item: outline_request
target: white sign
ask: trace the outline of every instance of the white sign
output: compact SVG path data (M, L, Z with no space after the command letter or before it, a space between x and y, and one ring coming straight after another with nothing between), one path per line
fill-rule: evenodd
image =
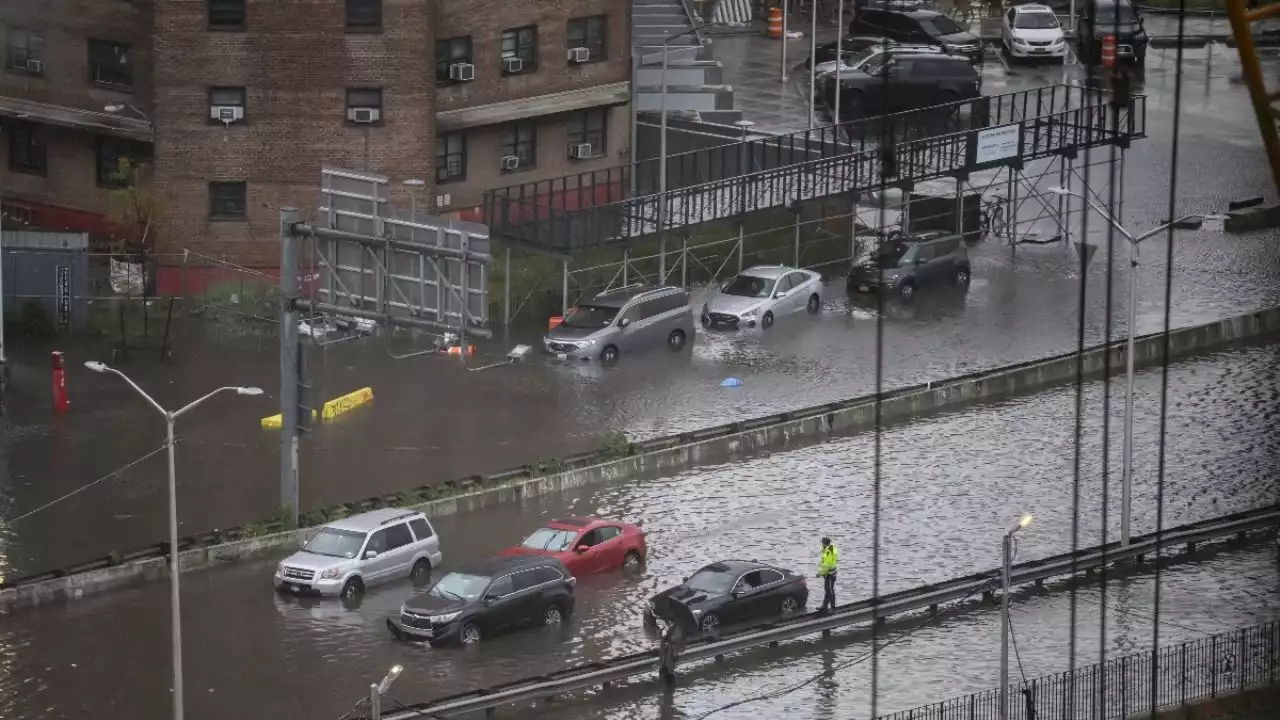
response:
M1018 157L1022 128L1021 124L1011 124L1003 126L978 131L974 161L978 166Z

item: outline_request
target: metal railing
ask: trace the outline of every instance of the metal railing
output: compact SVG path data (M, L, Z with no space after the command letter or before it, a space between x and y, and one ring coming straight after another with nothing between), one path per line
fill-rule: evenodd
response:
M1194 701L1241 693L1251 689L1275 685L1280 678L1280 622L1252 626L1037 678L1010 687L1009 720L1125 720L1138 713L1184 706ZM877 717L877 720L996 720L1000 717L999 688Z
M989 571L846 604L825 617L812 613L690 643L681 655L683 663L722 657L726 654L924 610L935 611L941 605L965 600L978 594L991 592L998 586L999 570ZM659 659L656 650L571 667L564 670L471 691L415 705L385 717L389 720L404 720L427 714L445 718L554 696L657 671ZM1201 543L1275 527L1280 521L1280 505L1273 506L1191 524L1157 534L1133 538L1129 547L1121 548L1119 542L1018 564L1011 573L1011 588L1088 571L1110 563L1149 556L1158 550Z

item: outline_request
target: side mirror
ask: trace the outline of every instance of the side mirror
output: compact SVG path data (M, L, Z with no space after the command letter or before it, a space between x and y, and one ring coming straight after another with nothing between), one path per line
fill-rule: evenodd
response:
M588 545L583 544L579 545L575 548L575 552L580 553L584 553L590 549Z
M739 598L743 594L744 590L735 588L735 589L731 591L731 597L735 599Z
M690 578L687 576L686 576L682 578L682 583L683 583L687 582Z
M631 320L628 318L621 318L617 324L619 328L625 328L631 324Z
M367 550L365 554L365 559L373 559L379 556L378 551L374 550Z
M483 604L489 605L500 598L496 595L490 594L485 594L482 599Z

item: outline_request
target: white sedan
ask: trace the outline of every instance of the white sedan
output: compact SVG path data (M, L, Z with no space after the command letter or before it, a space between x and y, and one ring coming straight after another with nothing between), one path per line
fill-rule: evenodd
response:
M1054 59L1065 62L1068 51L1065 35L1053 9L1044 5L1029 4L1016 6L1005 12L1002 23L1002 41L1004 50L1011 59Z
M814 315L820 313L822 280L820 274L807 270L781 266L755 266L745 270L721 286L702 307L701 316L703 325L707 327L718 325L735 328L741 325L767 328L783 316L804 311Z

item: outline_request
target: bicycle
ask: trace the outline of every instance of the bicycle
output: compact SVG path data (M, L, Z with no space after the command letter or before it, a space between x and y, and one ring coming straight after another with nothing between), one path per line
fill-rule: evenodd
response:
M990 236L995 237L1001 237L1006 235L1008 230L1007 221L1004 216L1004 210L1005 198L1000 195L994 195L991 199L984 198L982 207L979 213L979 227L983 238Z

